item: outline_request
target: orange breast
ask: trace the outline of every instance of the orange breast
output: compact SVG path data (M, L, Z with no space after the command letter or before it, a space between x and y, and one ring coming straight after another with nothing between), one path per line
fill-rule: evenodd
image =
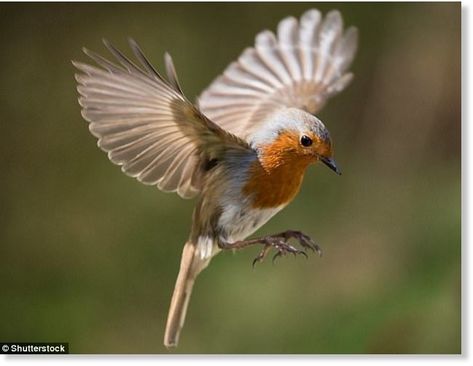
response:
M298 136L283 135L272 144L261 151L260 159L254 162L250 168L250 172L248 181L243 188L243 194L253 197L252 206L255 208L270 208L289 203L299 191L305 171L308 165L312 160L297 154Z

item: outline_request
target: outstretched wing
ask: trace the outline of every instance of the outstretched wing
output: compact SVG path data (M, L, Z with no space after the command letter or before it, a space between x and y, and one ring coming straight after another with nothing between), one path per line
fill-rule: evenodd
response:
M278 25L277 37L269 30L257 34L255 47L246 49L236 62L231 63L226 69L202 94L198 100L199 107L208 117L225 129L244 138L251 134L266 117L281 108L292 107L303 109L312 114L318 112L329 98L344 89L351 80L353 75L345 72L351 63L357 48L357 29L351 26L343 34L343 22L339 11L330 11L322 21L320 11L312 9L304 13L299 22L293 17L284 18Z
M98 146L108 153L109 159L114 163L121 166L123 172L148 185L155 185L163 191L176 191L183 198L193 197L200 191L201 165L208 159L218 158L228 149L247 149L246 143L225 131L202 115L182 94L170 57L166 54L166 64L171 81L164 80L150 64L134 41L130 41L131 48L143 67L136 65L106 41L103 42L118 61L119 66L88 50L83 51L101 67L93 66L77 62L72 62L82 73L76 75L80 96L79 101L84 119L90 122L89 128L92 134L98 138Z

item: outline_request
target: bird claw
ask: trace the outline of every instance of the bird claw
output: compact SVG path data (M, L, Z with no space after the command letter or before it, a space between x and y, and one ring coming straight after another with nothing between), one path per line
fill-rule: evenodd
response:
M303 250L299 250L290 245L285 243L281 243L275 248L279 251L274 255L272 260L273 264L278 257L285 255L289 253L293 254L295 258L298 254L304 255L308 260L308 256L307 253Z
M270 244L266 244L255 259L253 260L252 265L254 269L257 262L262 262L267 254L268 251L270 250L271 246ZM274 262L274 257L273 260Z
M291 238L295 238L303 248L308 248L317 253L321 256L322 254L321 248L308 236L298 231L287 231L280 234L265 237L260 242L265 245L256 258L251 262L254 268L257 262L262 262L271 248L275 248L277 251L272 259L273 265L277 258L290 253L296 257L299 253L308 259L308 256L305 250L300 250L289 244L288 241Z
M297 254L303 254L301 255L305 256L306 259L308 259L308 256L306 252L305 251L301 251Z
M273 257L272 259L272 263L274 264L276 259L277 258L282 255L281 252L282 251L278 251Z
M307 235L299 231L295 231L289 230L284 233L281 233L288 239L293 238L297 240L298 240L299 244L305 248L307 248L315 252L321 257L322 255L322 250L320 246L319 245L315 243L313 239Z

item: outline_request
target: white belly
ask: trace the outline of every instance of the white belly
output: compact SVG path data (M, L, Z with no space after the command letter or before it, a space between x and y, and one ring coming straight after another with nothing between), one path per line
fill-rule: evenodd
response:
M215 233L219 236L218 240L229 244L246 239L262 226L272 217L286 205L283 205L273 208L257 209L251 208L251 198L243 196L241 192L244 185L248 178L246 173L251 163L256 159L256 155L248 155L246 160L238 156L234 164L238 167L231 176L231 180L224 180L223 184L219 187L220 191L218 205L222 212L216 224ZM215 239L207 236L199 236L197 246L198 252L202 258L208 258L214 255L220 251Z
M260 209L256 209L248 208L238 204L229 204L225 209L218 222L218 226L223 234L222 239L228 242L233 242L243 240L252 234L262 226L279 211L284 207L282 206L274 208Z
M269 220L273 216L285 206L268 209L250 209L238 204L227 204L224 209L218 221L217 230L220 234L219 240L230 244L245 239L252 234ZM216 242L211 237L205 236L199 236L197 244L197 254L203 259L209 258L217 254L220 250Z

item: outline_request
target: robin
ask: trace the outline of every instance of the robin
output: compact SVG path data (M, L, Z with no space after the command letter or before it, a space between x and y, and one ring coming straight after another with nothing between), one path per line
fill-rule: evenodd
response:
M189 238L184 247L178 276L172 298L164 338L165 347L177 346L194 282L197 276L220 251L238 249L261 244L261 250L252 264L262 261L270 250L274 249L276 257L290 253L306 255L306 247L322 254L319 246L308 236L298 231L289 231L250 240L246 239L290 202L298 194L307 166L320 161L336 173L340 172L333 158L334 148L329 132L323 123L315 116L329 98L343 90L354 76L347 70L353 59L357 46L357 28L351 27L344 31L342 17L338 11L331 11L322 19L320 12L313 9L304 13L299 20L290 16L279 23L276 35L267 30L257 34L255 46L247 49L201 94L196 104L191 103L183 94L171 57L165 53L166 80L155 70L135 41L130 40L130 46L140 66L129 59L104 39L105 45L118 62L114 63L86 49L86 53L99 67L77 62L72 63L82 72L76 75L83 118L88 122L91 133L98 138L98 145L124 173L148 185L153 185L166 192L175 192L183 198L198 197ZM294 238L302 246L299 250L288 242Z

